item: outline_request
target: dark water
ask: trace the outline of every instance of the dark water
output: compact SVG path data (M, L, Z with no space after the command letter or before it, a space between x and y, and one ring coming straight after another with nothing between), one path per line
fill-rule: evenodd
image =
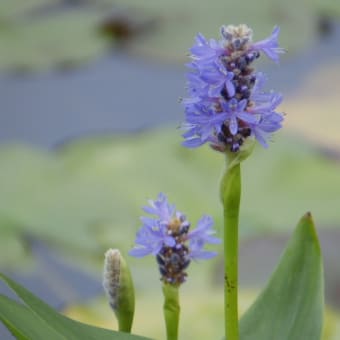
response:
M182 69L178 66L161 65L145 62L119 53L112 56L107 56L77 70L64 72L51 72L39 75L10 77L6 76L0 77L0 100L1 104L0 125L0 142L19 140L45 146L50 146L68 139L80 136L84 134L91 134L119 132L129 132L171 122L179 122L181 118L181 108L177 100L183 92L184 77Z

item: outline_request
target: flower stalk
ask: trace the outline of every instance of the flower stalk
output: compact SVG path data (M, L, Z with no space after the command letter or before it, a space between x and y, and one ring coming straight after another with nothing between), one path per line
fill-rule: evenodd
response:
M166 330L167 340L178 340L178 332L180 312L179 297L179 287L169 284L163 284L162 288L164 297L164 303L163 308Z
M225 293L224 296L225 334L227 340L239 340L238 317L238 237L239 215L239 211L241 191L241 180L240 163L236 163L233 167L228 166L222 179L221 184L221 198L223 206L224 218L224 289Z
M179 288L187 279L187 270L192 260L210 259L218 254L216 252L204 249L206 244L217 244L222 243L220 239L214 236L215 232L213 228L213 219L207 215L203 215L197 223L197 227L191 230L191 225L184 214L176 209L175 205L169 203L166 195L160 193L156 200L149 200L149 205L142 208L145 212L155 216L151 217L142 216L141 220L143 224L136 234L136 244L134 248L130 250L129 254L136 257L143 257L147 255L153 255L156 259L161 277L164 300L163 308L166 327L167 340L177 340L180 313L179 296Z
M207 143L215 150L226 154L228 164L221 183L221 200L223 205L224 219L224 252L225 268L224 277L225 299L224 303L225 315L225 330L226 340L239 340L238 321L238 235L241 186L240 163L252 153L255 141L259 142L263 147L267 147L272 134L282 128L283 114L276 111L282 100L282 95L273 91L268 91L263 88L267 78L263 73L255 70L253 63L263 54L275 62L279 63L279 55L285 52L279 45L278 40L280 29L276 26L269 37L260 41L253 42L253 32L247 25L242 24L237 26L229 25L221 27L219 40L205 38L201 33L197 34L194 45L190 48L190 55L191 61L188 66L190 70L187 74L187 88L188 96L182 100L185 108L185 121L182 125L184 141L182 145L189 148L195 148Z

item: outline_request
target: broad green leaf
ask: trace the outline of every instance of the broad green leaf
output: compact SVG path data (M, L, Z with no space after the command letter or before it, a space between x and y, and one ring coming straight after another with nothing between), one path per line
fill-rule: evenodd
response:
M8 328L15 334L19 334L21 339L41 340L52 339L62 339L73 340L83 339L124 340L151 340L147 338L95 327L72 320L58 313L23 287L18 284L1 273L0 277L23 301L27 307L18 304L13 302L9 299L0 295L0 317ZM33 315L28 315L29 312Z
M42 339L42 335L47 339L54 340L60 339L61 335L56 332L46 323L37 316L26 306L6 297L7 296L0 295L0 319L4 324L12 333L18 339Z
M240 340L262 340L266 339L285 340L320 340L322 330L324 309L323 286L323 272L321 252L315 229L310 213L307 213L300 221L282 256L278 266L266 287L242 318L240 322Z

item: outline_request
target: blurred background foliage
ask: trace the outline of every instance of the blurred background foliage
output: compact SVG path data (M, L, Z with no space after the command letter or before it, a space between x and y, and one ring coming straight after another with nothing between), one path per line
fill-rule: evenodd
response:
M256 40L266 37L276 23L281 27L280 42L289 52L280 66L291 73L283 71L273 84L276 89L288 88L282 108L287 115L284 131L276 135L268 150L257 148L253 156L244 163L241 223L241 311L245 310L262 286L273 268L290 233L303 213L312 211L320 235L325 261L327 304L325 339L339 339L340 273L339 260L340 220L340 119L339 84L340 74L339 33L333 37L334 55L320 56L324 42L339 30L340 2L333 0L289 0L285 2L273 0L244 1L228 0L201 1L73 0L1 0L0 5L0 89L6 94L6 84L14 79L19 83L40 75L50 75L50 85L61 73L67 76L76 68L80 74L85 70L78 66L103 63L103 56L114 58L124 56L150 62L155 73L172 65L182 65L186 60L186 54L198 29L207 37L216 37L218 27L224 23L246 22L253 28ZM130 115L131 126L137 121L147 128L137 133L94 135L63 142L52 150L23 142L24 138L16 131L25 131L26 126L19 120L11 124L16 133L0 146L0 270L8 272L36 293L68 314L83 321L107 327L116 327L100 287L100 274L104 252L110 247L118 247L126 254L133 244L135 233L140 224L141 206L162 191L195 223L203 213L212 214L220 237L222 219L218 191L219 180L224 164L223 156L210 151L208 147L193 151L180 147L180 131L175 129L182 107L168 120L147 119L155 85L145 79L145 87L149 86L150 97L139 101L140 110ZM189 281L182 288L182 338L208 339L219 337L223 331L222 313L221 258L213 263L191 264ZM152 259L139 260L128 258L136 282L137 294L136 332L162 339L161 297L157 269ZM113 73L109 84L112 88L112 101L102 104L102 97L96 99L119 123L122 113L115 104L122 92L125 117L135 92L142 92L135 78L117 79ZM302 64L293 64L297 58L310 67L298 80L289 78ZM33 98L48 115L48 101L59 94L54 92L50 98ZM20 92L8 106L15 109L22 96ZM34 113L23 110L15 116L25 117ZM153 128L164 121L171 121L171 126ZM39 121L32 121L43 129L52 129ZM161 79L165 91L170 91L166 79ZM79 111L76 116L80 125L83 118L83 112ZM191 327L185 327L195 320L196 334ZM1 124L0 129L11 129L10 124ZM92 83L93 89L106 85ZM173 97L179 97L184 86L184 74L183 87ZM74 86L83 86L78 78ZM71 115L67 124L76 118ZM161 106L159 116L164 114Z
M184 61L184 52L192 42L198 28L208 37L216 35L216 23L229 22L234 24L236 16L238 22L246 22L255 30L257 41L268 36L268 28L278 24L282 27L281 43L291 52L300 50L311 44L320 34L325 34L329 29L329 19L340 16L340 4L334 0L289 0L284 2L276 0L243 1L235 0L216 0L212 3L207 1L151 0L143 2L130 0L2 0L0 6L0 45L2 49L0 57L0 70L23 71L35 69L45 69L52 66L62 68L68 68L99 55L123 41L128 43L126 47L133 53L147 57L159 58L169 61Z
M218 229L222 223L221 208L218 196L218 186L224 160L219 154L206 149L191 151L180 146L178 132L173 129L159 132L143 133L133 136L88 138L62 147L52 153L26 146L3 146L0 150L0 188L0 212L6 233L1 239L0 253L1 265L12 264L21 259L25 249L25 233L46 239L50 242L82 254L102 256L102 249L113 246L127 251L133 243L135 232L139 225L140 205L146 204L146 199L156 197L161 189L196 222L202 213L213 214ZM340 218L340 212L337 207L340 183L339 169L334 162L296 137L280 135L269 151L258 148L254 156L244 164L244 188L242 218L242 234L266 230L292 230L302 211L312 210L320 226L333 226ZM23 243L18 243L21 235Z

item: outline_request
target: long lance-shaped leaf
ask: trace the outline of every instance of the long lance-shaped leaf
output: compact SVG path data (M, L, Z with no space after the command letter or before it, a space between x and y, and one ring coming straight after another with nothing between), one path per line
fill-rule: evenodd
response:
M52 308L39 299L26 289L9 278L0 273L0 277L23 301L27 305L22 308L17 305L12 304L11 308L15 309L17 313L8 313L4 310L9 307L9 301L4 296L0 296L0 311L0 318L12 333L17 335L19 339L41 340L52 339L62 339L73 340L84 339L93 340L97 339L106 340L150 340L152 339L143 337L101 328L95 327L72 320L58 313ZM23 320L29 311L32 315L27 318L27 322L20 323L20 326L17 325L18 319ZM31 331L34 327L39 331L33 339ZM29 323L35 321L35 326ZM44 325L44 327L39 330L40 325Z
M269 339L282 340L320 340L323 322L324 293L322 257L319 244L311 214L307 213L300 221L282 256L280 261L267 286L262 292L254 303L241 319L240 328L241 340L265 340Z
M53 340L62 339L62 335L49 326L45 321L41 319L36 315L26 306L11 299L6 296L0 295L0 319L12 334L18 339L28 340L33 339L41 339L43 336L47 339Z

